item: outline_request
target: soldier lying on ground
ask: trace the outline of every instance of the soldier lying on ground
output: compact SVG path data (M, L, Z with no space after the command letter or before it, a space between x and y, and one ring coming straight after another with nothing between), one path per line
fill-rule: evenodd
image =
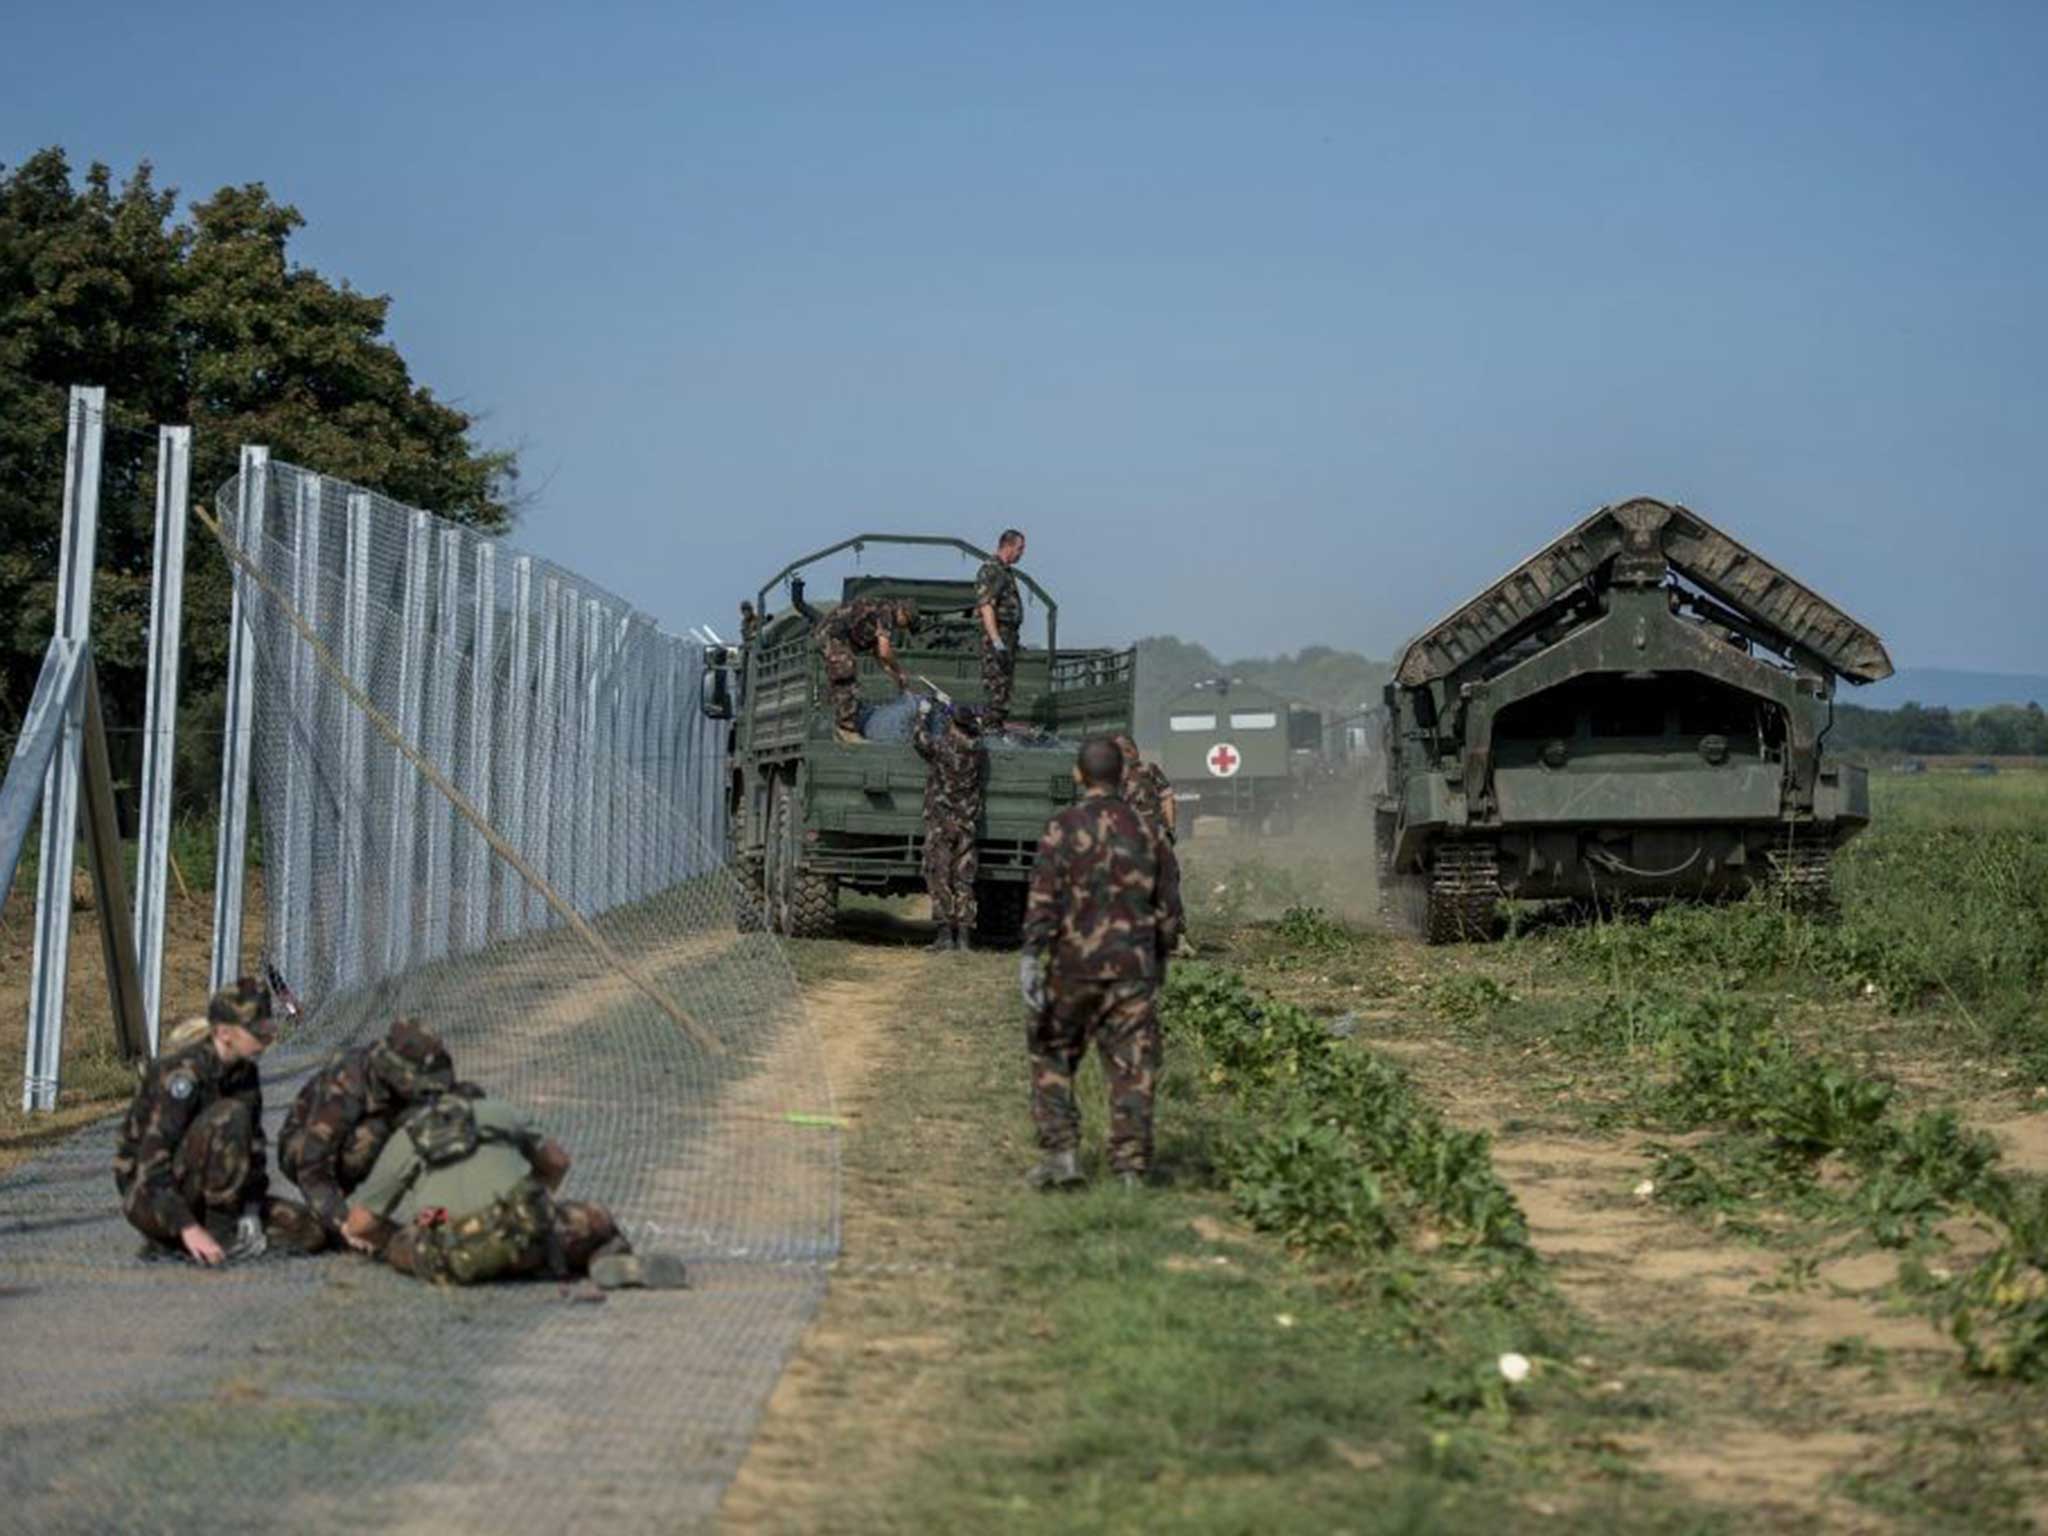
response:
M604 1289L626 1286L677 1287L684 1283L683 1264L673 1254L636 1254L603 1205L554 1198L571 1165L567 1151L539 1131L525 1112L504 1101L451 1094L429 1099L403 1116L367 1178L356 1190L342 1230L347 1242L380 1256L395 1269L429 1281L465 1285L524 1276L588 1276Z
M143 1258L183 1256L209 1267L262 1254L270 1241L306 1253L322 1247L323 1233L310 1212L292 1201L270 1199L257 1060L275 1038L268 992L252 978L243 978L210 999L204 1036L187 1039L146 1065L119 1135L113 1169L124 1216L146 1239Z
M456 1089L451 1059L438 1036L415 1018L395 1021L384 1037L336 1051L301 1088L279 1136L279 1169L300 1188L310 1209L331 1236L343 1238L349 1195L370 1173L403 1112L426 1097Z

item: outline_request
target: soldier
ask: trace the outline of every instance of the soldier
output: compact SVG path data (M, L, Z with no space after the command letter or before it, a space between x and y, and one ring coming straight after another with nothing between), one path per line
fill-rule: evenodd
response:
M206 1031L148 1063L119 1133L113 1171L125 1218L145 1236L144 1258L184 1256L208 1268L260 1255L272 1241L308 1253L322 1247L323 1233L308 1211L291 1201L269 1199L258 1058L276 1037L268 992L253 978L244 977L209 1000Z
M1007 721L1014 682L1016 655L1022 618L1022 604L1013 568L1022 558L1026 545L1025 534L1011 527L1000 535L995 556L980 567L976 579L977 614L982 631L982 672L984 687L985 729L1001 730Z
M1176 842L1177 800L1171 783L1157 763L1145 763L1133 738L1127 734L1118 734L1113 739L1123 757L1124 769L1120 792L1123 798L1140 814L1154 834L1169 843Z
M350 1244L379 1255L396 1270L428 1281L461 1285L543 1274L561 1278L585 1274L606 1290L623 1286L680 1287L685 1279L682 1261L670 1253L636 1254L603 1205L555 1199L571 1163L562 1145L543 1135L524 1112L506 1101L451 1094L428 1100L406 1113L349 1207L343 1230Z
M926 764L923 871L937 930L931 951L969 950L977 915L975 881L978 869L978 824L982 813L988 766L987 752L980 742L980 716L972 706L935 707L932 700L921 699L913 745Z
M907 637L917 618L916 604L911 599L855 599L840 605L823 619L816 631L815 642L823 656L838 741L851 744L865 741L859 730L857 667L859 655L872 654L895 681L899 691L908 691L909 681L895 655L893 636L898 630Z
M1029 1178L1041 1190L1080 1184L1076 1152L1081 1120L1072 1084L1091 1037L1103 1056L1110 1105L1109 1160L1119 1183L1137 1187L1150 1169L1153 1144L1153 1093L1162 1050L1154 996L1182 927L1178 869L1173 852L1118 795L1124 761L1114 742L1098 736L1082 744L1075 773L1083 798L1051 819L1037 847L1023 932L1020 985L1032 1018L1027 1037L1033 1064L1032 1108L1043 1158Z
M302 1086L279 1136L279 1167L301 1189L313 1214L331 1235L342 1238L349 1193L368 1176L404 1111L424 1098L454 1088L453 1065L439 1037L416 1019L399 1019L380 1039L339 1050Z
M760 626L760 619L751 600L743 600L740 605L740 638L742 645L750 645L755 638Z

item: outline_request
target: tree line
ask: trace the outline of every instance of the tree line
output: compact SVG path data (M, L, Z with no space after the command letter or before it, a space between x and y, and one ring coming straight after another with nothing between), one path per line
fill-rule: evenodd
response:
M1986 757L2027 755L2048 756L2048 714L2038 702L1957 711L1910 702L1890 711L1837 702L1829 745L1838 750L1897 753L1914 756L1967 755Z

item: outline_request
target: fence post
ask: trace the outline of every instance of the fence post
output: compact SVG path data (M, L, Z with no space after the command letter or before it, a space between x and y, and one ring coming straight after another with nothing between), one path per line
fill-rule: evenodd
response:
M406 968L411 957L414 923L414 839L419 798L431 791L395 745L392 750L391 836L387 891L386 975L395 975ZM427 631L428 588L431 577L431 514L414 511L408 531L400 637L398 733L408 744L419 744Z
M360 710L350 705L342 710L342 782L340 875L336 978L337 988L345 990L368 979L371 969L366 943L365 904L370 896L367 864L370 841L371 797L367 780L366 721ZM370 544L372 533L372 501L367 493L357 492L347 495L345 575L340 616L342 664L348 677L368 694L372 687L369 659L372 645L369 615Z
M496 754L505 776L500 804L503 834L532 863L541 852L527 841L526 784L528 758L535 755L532 699L532 560L522 555L513 560L506 706L500 717L501 739ZM501 867L498 937L512 937L525 932L526 886L514 870Z
M24 1111L47 1110L56 1106L61 1058L74 868L79 820L79 791L85 703L83 686L74 686L64 702L60 739L45 774L37 888L36 929L31 968ZM101 388L73 387L69 399L62 531L55 636L75 643L88 667L92 591L104 433L105 393Z
M543 579L540 671L535 707L535 724L539 733L529 824L534 828L535 864L538 872L552 884L558 882L570 819L556 801L557 785L566 786L566 776L561 772L568 728L564 700L564 640L572 641L558 579L550 574ZM531 891L527 892L528 931L546 926L552 919L543 898Z
M577 854L576 907L587 918L603 907L601 893L606 872L600 849L604 841L595 803L601 758L599 689L608 669L604 619L606 606L593 597L584 599L584 671L580 691L581 710L577 784Z
M161 1031L163 966L172 820L186 529L188 512L191 429L181 426L159 428L156 492L156 512L144 748L139 806L137 891L134 928L149 1053L156 1054Z
M431 637L425 649L428 658L425 729L418 745L451 782L456 782L456 675L460 664L461 560L462 533L452 526L439 530L439 594ZM435 961L449 954L450 913L455 885L452 867L454 810L438 792L421 784L426 833L425 909L423 926L424 958Z
M211 988L223 988L240 976L253 721L254 635L245 600L245 582L239 574L233 579L222 757L223 769L217 856ZM259 446L242 447L234 538L241 551L261 562L267 509L269 449Z
M467 742L460 787L488 822L500 815L500 805L494 794L495 696L494 646L497 605L495 549L487 540L475 539L472 566L473 618L471 628L470 675ZM490 912L489 883L493 856L487 844L466 821L461 830L463 841L463 949L476 950L487 944Z
M274 829L266 825L266 848L274 849L277 879L266 881L266 890L276 906L269 916L269 929L277 938L277 962L290 985L301 990L310 983L310 926L313 916L311 873L315 808L315 776L310 757L317 742L317 690L320 685L311 649L294 627L287 642L285 729L272 733L283 757L284 797L282 824ZM319 621L319 580L322 482L319 476L290 474L293 491L290 545L293 555L290 588L292 604L317 634Z

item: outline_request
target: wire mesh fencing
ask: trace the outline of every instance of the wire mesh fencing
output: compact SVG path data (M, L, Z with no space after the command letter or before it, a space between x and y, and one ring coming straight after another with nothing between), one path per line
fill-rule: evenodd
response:
M681 1252L693 1287L581 1305L551 1282L438 1291L351 1256L264 1259L219 1273L143 1261L115 1205L107 1124L0 1180L0 1429L6 1518L42 1531L383 1525L438 1530L679 1529L709 1515L818 1296L837 1243L837 1149L822 1061L782 948L737 921L744 896L722 863L721 742L699 715L700 651L573 574L375 494L281 464L260 462L216 498L249 648L248 742L258 810L248 840L263 874L250 942L304 1005L263 1063L271 1141L296 1089L329 1052L416 1014L448 1041L458 1074L526 1107L575 1160L564 1194L607 1204L639 1244Z

